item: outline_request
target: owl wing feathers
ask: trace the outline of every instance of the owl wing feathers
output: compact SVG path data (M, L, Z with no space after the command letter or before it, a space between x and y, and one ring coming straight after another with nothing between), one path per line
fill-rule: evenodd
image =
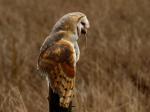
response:
M75 62L74 51L72 47L68 42L61 40L58 42L57 42L51 46L47 48L44 52L42 52L39 58L39 69L43 68L44 69L48 69L43 71L50 71L54 69L54 65L55 66L61 65L62 68L64 73L69 77L74 77L76 72Z
M69 104L73 96L73 91L75 84L76 65L75 60L75 54L73 46L67 41L62 39L54 43L42 52L41 53L39 58L39 62L38 67L39 65L39 71L40 69L41 73L47 76L49 76L48 77L50 81L51 87L53 91L59 94L60 98L60 105L64 107L68 107Z

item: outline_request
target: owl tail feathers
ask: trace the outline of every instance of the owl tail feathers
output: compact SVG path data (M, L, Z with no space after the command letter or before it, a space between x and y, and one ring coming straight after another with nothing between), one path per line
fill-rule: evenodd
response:
M49 104L49 112L72 112L72 104L71 102L68 108L61 107L59 101L60 98L58 94L53 92L51 88L50 87L49 85L49 98L48 96Z

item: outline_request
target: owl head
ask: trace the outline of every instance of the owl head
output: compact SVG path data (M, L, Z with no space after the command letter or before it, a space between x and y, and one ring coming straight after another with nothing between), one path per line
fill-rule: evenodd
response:
M60 31L64 31L77 35L78 37L82 35L83 34L84 36L87 32L87 30L90 26L89 22L85 14L84 14L80 12L71 12L73 13L69 13L60 18L54 26L52 30L52 32L56 32L55 33Z

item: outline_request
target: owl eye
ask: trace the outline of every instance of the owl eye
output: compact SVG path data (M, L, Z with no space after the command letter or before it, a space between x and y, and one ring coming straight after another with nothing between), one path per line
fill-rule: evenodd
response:
M84 26L85 26L85 23L83 22L80 23Z

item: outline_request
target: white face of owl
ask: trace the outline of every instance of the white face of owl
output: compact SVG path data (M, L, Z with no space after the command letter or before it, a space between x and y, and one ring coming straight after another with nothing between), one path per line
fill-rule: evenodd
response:
M83 17L79 20L79 21L77 25L77 32L79 37L82 33L83 34L85 35L87 32L87 30L90 26L89 22L86 16L85 16Z

